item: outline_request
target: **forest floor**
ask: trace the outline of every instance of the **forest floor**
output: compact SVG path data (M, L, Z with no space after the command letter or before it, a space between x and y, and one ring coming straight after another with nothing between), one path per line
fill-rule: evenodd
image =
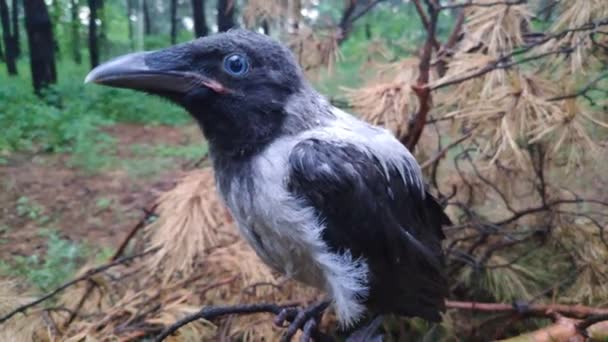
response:
M102 129L113 141L112 148L102 154L90 155L75 164L72 154L13 154L0 168L0 259L9 271L16 267L14 261L20 258L37 258L29 261L28 267L37 266L30 263L40 263L39 267L44 267L41 261L50 258L45 254L53 248L50 241L62 241L62 246L77 245L79 253L62 257L86 259L110 254L124 236L142 217L143 209L150 206L158 193L171 188L185 170L193 167L205 154L206 148L197 127L192 125L174 127L166 126L145 126L129 124L116 124ZM49 234L55 234L57 239L49 239Z

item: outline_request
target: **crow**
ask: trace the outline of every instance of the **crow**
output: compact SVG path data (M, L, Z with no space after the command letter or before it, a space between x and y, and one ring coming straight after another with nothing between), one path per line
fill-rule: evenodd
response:
M333 106L307 82L294 56L287 47L265 35L241 29L236 29L156 51L128 54L98 66L88 74L85 81L116 87L129 88L160 96L185 108L198 123L209 144L210 154L219 191L236 222L242 235L265 263L278 272L327 292L343 328L352 327L366 318L390 314L440 321L447 291L441 242L444 237L441 226L450 223L442 208L426 189L419 165L410 152L388 130L368 124Z

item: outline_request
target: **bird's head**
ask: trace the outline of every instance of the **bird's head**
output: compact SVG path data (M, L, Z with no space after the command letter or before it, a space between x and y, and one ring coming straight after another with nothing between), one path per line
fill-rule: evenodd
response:
M260 148L281 134L288 116L285 109L291 106L287 103L297 94L309 88L293 55L285 46L264 35L244 30L232 30L228 32L197 39L191 42L156 51L135 53L119 57L97 67L87 75L85 82L92 82L109 86L134 89L166 98L184 107L199 123L212 148L220 153L245 155Z

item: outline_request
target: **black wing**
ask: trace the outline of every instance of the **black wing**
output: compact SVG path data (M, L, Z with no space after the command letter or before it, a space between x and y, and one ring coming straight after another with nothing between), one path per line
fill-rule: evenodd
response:
M386 171L379 159L353 145L333 143L316 139L308 139L295 146L289 158L291 170L288 186L291 193L308 201L317 211L326 226L322 236L328 246L335 252L350 250L353 256L367 259L371 275L367 306L376 313L395 313L408 316L418 316L431 321L440 321L439 312L445 310L444 299L447 293L447 284L443 274L443 254L441 250L441 241L444 237L441 226L449 223L449 219L432 196L403 178L396 167L390 165Z

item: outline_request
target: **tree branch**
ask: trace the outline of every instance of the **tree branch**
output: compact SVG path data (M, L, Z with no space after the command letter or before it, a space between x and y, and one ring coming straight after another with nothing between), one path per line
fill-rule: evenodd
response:
M552 313L558 313L568 317L579 318L585 318L596 315L608 315L608 308L599 308L580 305L546 304L531 304L526 306L500 303L465 302L461 301L456 301L446 300L446 307L452 309L458 309L485 312L508 312L525 314L537 316L548 316Z
M419 100L419 111L409 120L408 124L407 135L400 141L412 152L420 138L426 123L426 119L431 107L431 90L428 86L430 75L431 57L436 40L435 35L439 11L437 10L438 6L436 0L426 0L427 7L430 19L428 23L427 38L420 58L419 71L419 75L416 86L411 86ZM425 16L423 11L420 12L421 19L424 23ZM415 3L419 4L419 0L416 0Z
M449 86L461 83L484 75L492 71L500 69L506 69L514 66L543 58L555 54L566 53L570 53L574 51L574 47L564 47L554 50L541 53L515 61L510 61L513 57L527 53L535 47L546 43L554 39L558 39L569 33L594 30L602 26L608 25L608 18L588 23L577 27L566 29L553 34L547 35L531 44L520 49L516 50L489 63L484 67L473 73L432 86L431 90L437 90Z
M183 326L200 319L209 320L213 320L223 316L237 314L244 315L262 313L270 313L277 316L276 323L279 324L283 321L286 320L291 322L286 333L281 341L289 341L299 328L305 330L306 334L313 337L318 341L325 341L330 340L329 337L313 329L313 324L308 322L316 321L316 316L324 311L330 303L329 301L323 301L312 306L305 311L297 311L295 310L298 303L276 304L270 303L243 305L225 306L211 306L203 308L198 312L187 316L177 321L166 328L155 338L154 342L161 342L174 333Z
M608 72L604 72L594 79L589 82L585 86L575 93L571 94L563 95L547 99L547 101L560 101L575 98L577 97L586 95L586 93L594 89L594 86L600 81L608 77Z
M470 1L470 2L446 5L439 7L439 10L443 10L460 8L469 7L490 7L500 5L512 6L527 3L527 0L517 0L509 1L507 0L505 1L486 2L484 3L474 2Z
M114 261L89 270L81 276L63 284L47 294L33 301L18 307L0 318L0 325L19 313L25 313L28 309L37 305L53 297L68 288L82 281L87 280L92 276L96 274L101 273L113 267L127 263L137 258L145 256L158 250L158 248L154 248L147 251L137 254L120 258Z

